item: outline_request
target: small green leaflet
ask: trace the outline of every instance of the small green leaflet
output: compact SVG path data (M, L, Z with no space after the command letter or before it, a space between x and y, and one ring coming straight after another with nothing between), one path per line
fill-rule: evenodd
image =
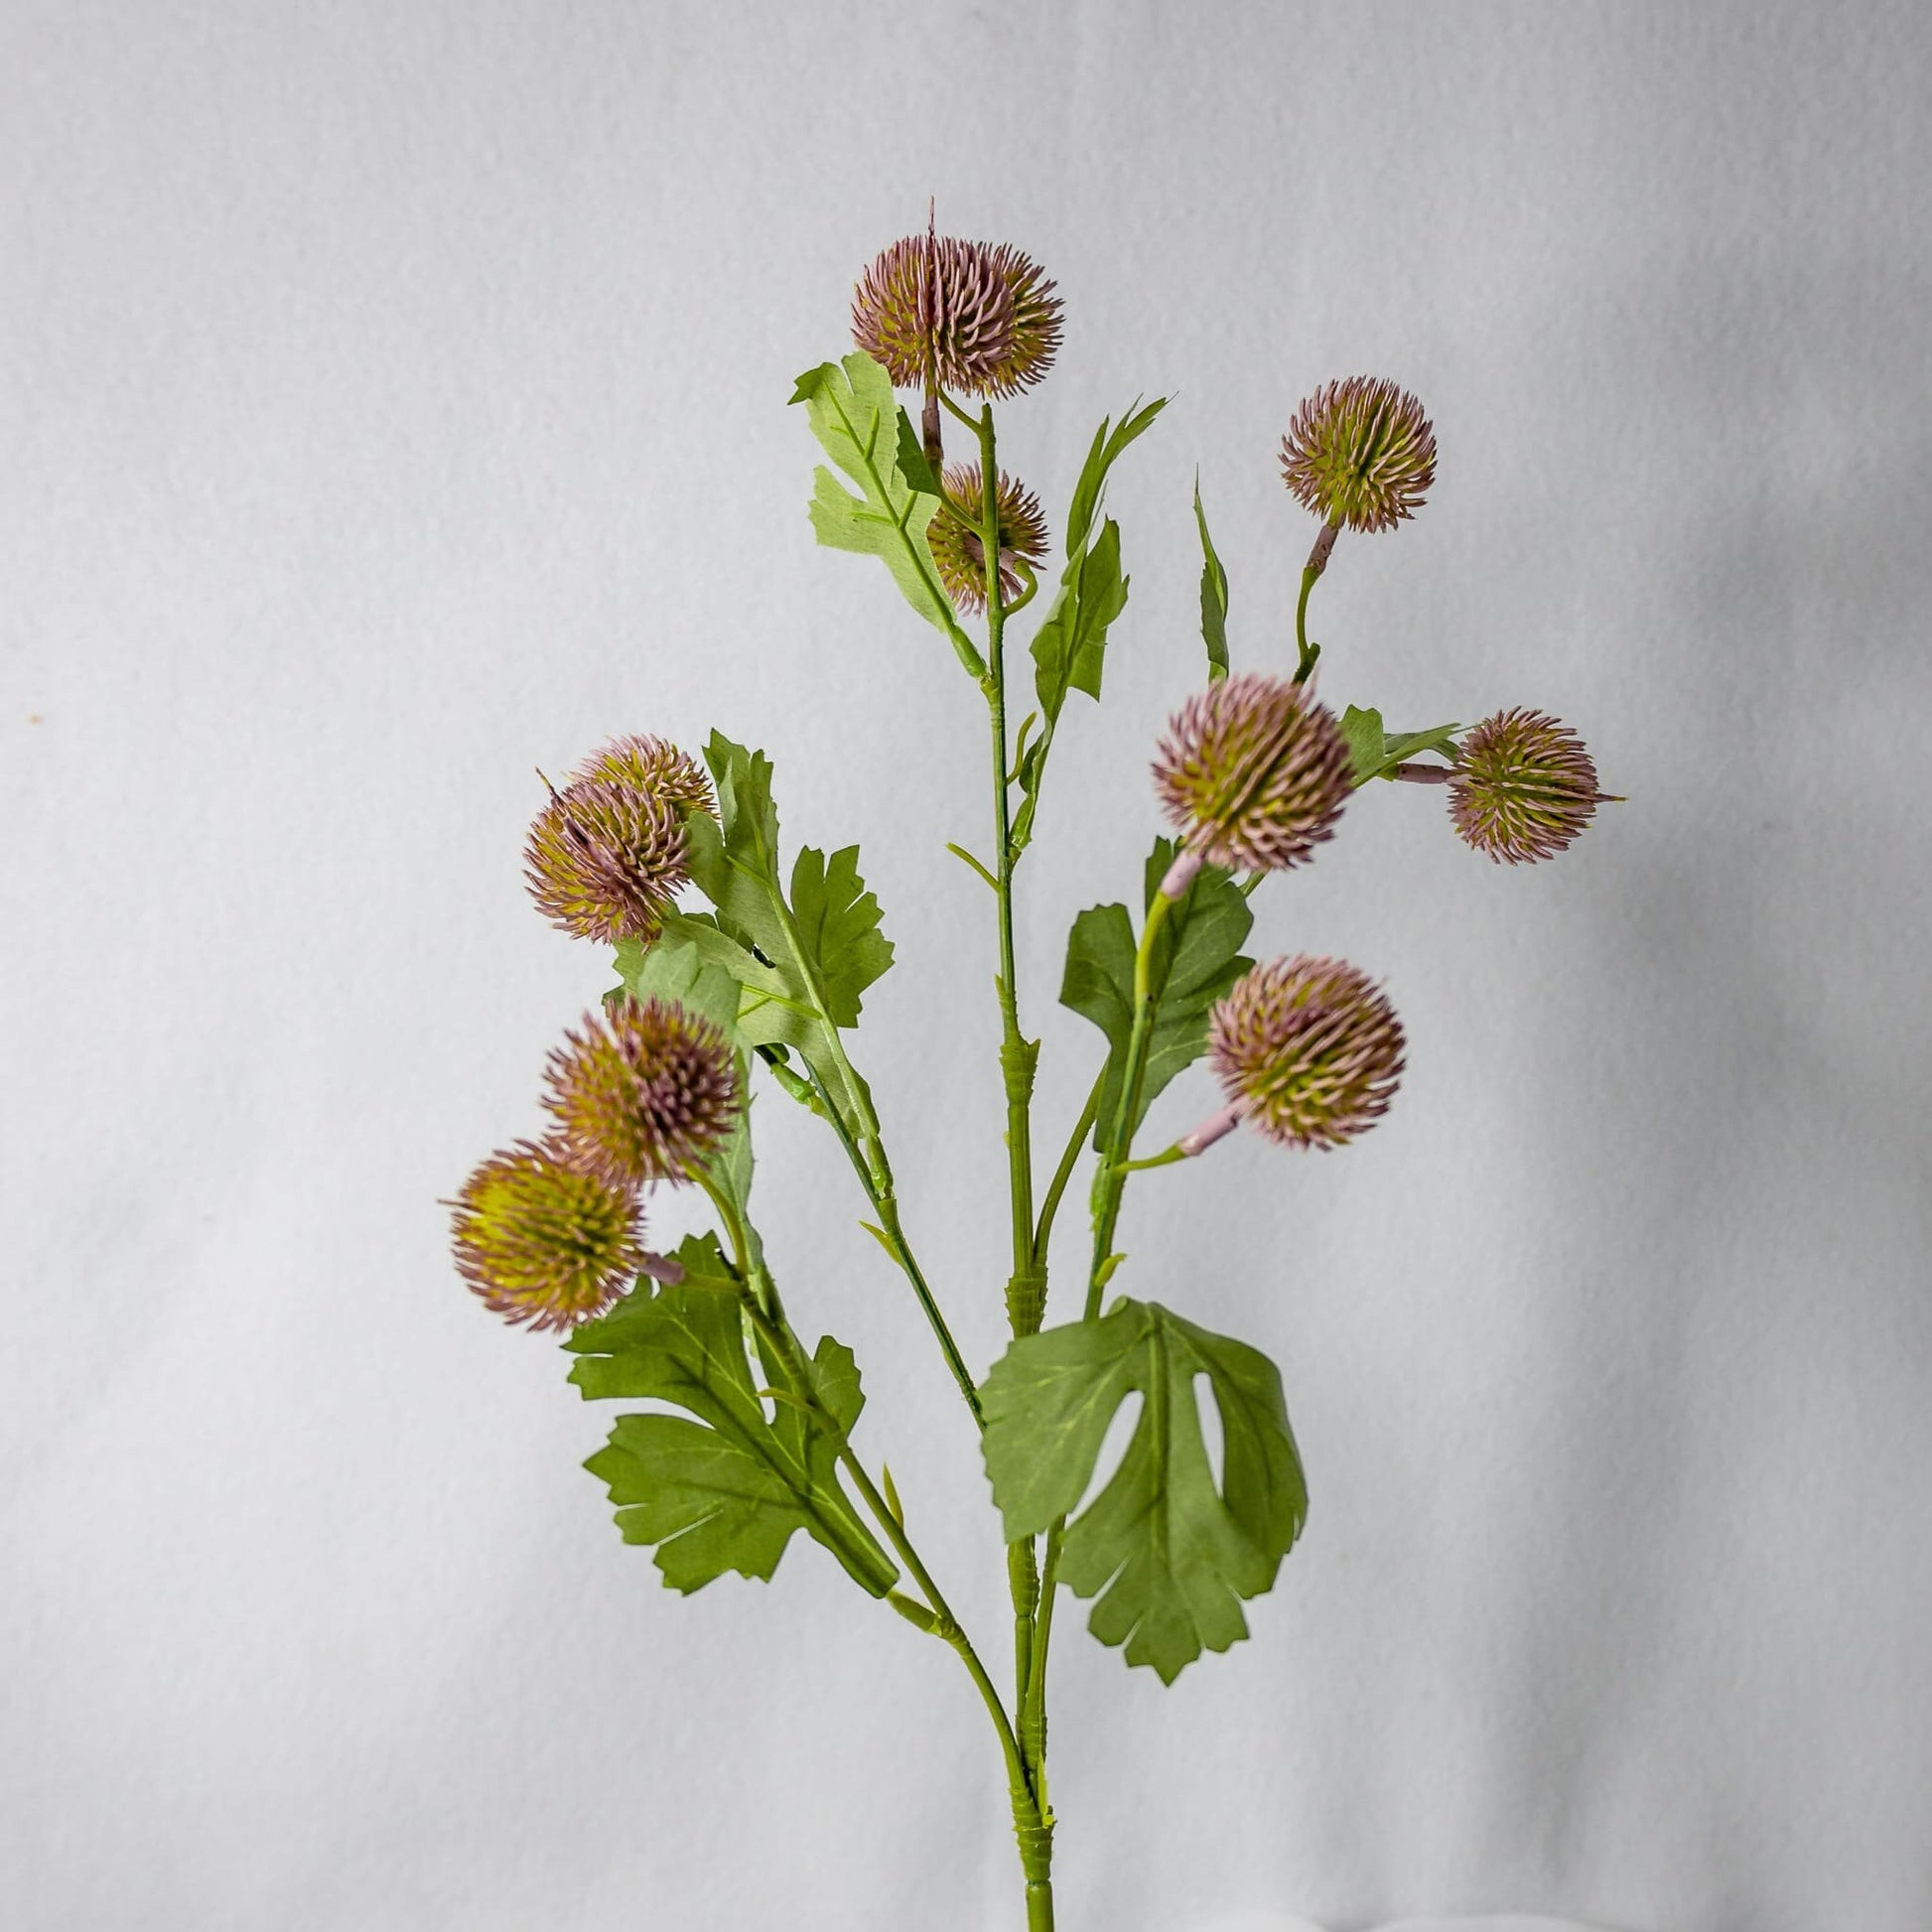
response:
M1154 947L1151 978L1156 1004L1138 1114L1133 1124L1137 1128L1155 1097L1205 1049L1209 1010L1254 963L1239 952L1253 924L1248 901L1229 874L1205 866L1176 903ZM1136 932L1126 907L1117 903L1081 911L1070 932L1059 1002L1093 1022L1107 1036L1110 1052L1096 1120L1095 1147L1102 1147L1112 1134L1132 1029ZM1173 861L1173 843L1157 839L1146 870L1148 903Z
M888 372L862 351L853 351L840 363L828 362L799 376L790 402L805 402L811 429L830 459L863 492L855 497L824 465L817 468L810 517L821 545L882 557L906 600L921 617L947 634L963 658L979 662L977 650L961 631L932 560L926 532L942 500L911 424L897 403Z
M1121 1298L1100 1321L1065 1324L1013 1342L982 1384L985 1463L1009 1544L1040 1533L1068 1515L1060 1575L1079 1595L1098 1598L1088 1626L1102 1643L1124 1646L1129 1665L1149 1665L1169 1684L1205 1649L1223 1651L1248 1634L1241 1601L1268 1591L1307 1519L1308 1494L1277 1368L1256 1349L1198 1327L1161 1306ZM1135 1390L1144 1403L1123 1462L1107 1486L1076 1517L1113 1416ZM1194 1377L1208 1377L1222 1422L1225 1469L1218 1489L1200 1426Z
M1422 753L1435 752L1453 761L1458 753L1453 734L1460 728L1453 723L1425 731L1387 736L1380 712L1374 709L1362 710L1349 706L1338 721L1350 753L1357 787L1378 776L1385 776L1395 765Z
M1118 525L1110 518L1103 523L1098 538L1088 543L1108 473L1116 458L1151 425L1167 402L1159 398L1148 406L1132 408L1116 428L1105 418L1096 433L1076 487L1065 534L1067 561L1056 597L1031 645L1042 726L1041 735L1021 756L1014 775L1024 794L1010 836L1015 857L1031 839L1042 773L1067 693L1077 688L1096 700L1100 697L1108 630L1126 608L1130 580L1121 572Z
M1077 483L1069 513L1065 542L1067 556L1072 557L1084 546L1103 491L1108 471L1125 449L1149 427L1166 405L1168 398L1160 398L1142 408L1138 398L1117 426L1110 427L1110 419L1104 419L1094 438Z
M1217 682L1229 673L1229 660L1226 621L1229 605L1229 589L1227 576L1212 543L1205 517L1196 473L1194 496L1194 509L1203 555L1203 565L1200 583L1200 622L1209 664L1210 683Z
M768 1581L793 1533L800 1528L830 1551L857 1582L874 1595L884 1595L898 1574L837 1482L836 1444L828 1431L795 1403L779 1402L769 1422L758 1396L737 1293L714 1236L688 1238L677 1252L687 1280L672 1287L645 1280L611 1312L576 1329L563 1345L581 1357L570 1378L588 1398L648 1398L670 1403L686 1415L625 1414L586 1466L608 1485L624 1541L657 1546L655 1561L668 1587L689 1593L729 1571ZM827 1336L810 1365L815 1394L843 1430L850 1430L864 1402L851 1351ZM759 1365L767 1382L778 1375L768 1359Z

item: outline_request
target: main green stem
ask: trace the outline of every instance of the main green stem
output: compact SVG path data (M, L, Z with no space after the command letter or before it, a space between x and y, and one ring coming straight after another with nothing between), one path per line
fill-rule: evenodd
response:
M1036 1333L1043 1315L1045 1264L1035 1253L1030 1112L1038 1044L1026 1040L1019 1020L1012 885L1015 861L1011 831L1011 784L1004 680L1005 596L1001 576L996 431L990 403L975 422L982 483L980 533L986 581L987 672L981 684L988 703L991 736L999 956L998 993L1003 1030L999 1058L1006 1101L1012 1264L1007 1296L1010 1323L1016 1335ZM1026 1879L1029 1932L1051 1932L1053 1917L1050 1870L1052 1817L1046 1802L1042 1726L1021 1752L1035 1814L1027 1821L1016 1798L1015 1826ZM1009 1547L1009 1587L1014 1605L1015 1710L1027 1709L1035 1648L1038 1578L1033 1541L1028 1538Z
M1098 1319L1100 1297L1107 1276L1144 1079L1155 1002L1151 980L1155 945L1174 902L1158 892L1148 912L1135 958L1134 1015L1120 1099L1112 1127L1104 1142L1094 1205L1094 1242L1083 1320ZM1049 1526L1039 1580L1039 1600L1026 1690L1020 1704L1020 1732L1023 1742L1036 1731L1043 1741L1045 1724L1044 1697L1051 1626L1066 1521L1062 1515ZM1097 1109L1099 1090L1097 1085L1075 1137L1076 1147Z

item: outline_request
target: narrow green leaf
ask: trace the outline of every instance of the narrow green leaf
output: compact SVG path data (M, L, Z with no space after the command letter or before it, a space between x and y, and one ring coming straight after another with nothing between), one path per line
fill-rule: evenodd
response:
M1376 777L1386 775L1397 764L1420 754L1434 751L1452 761L1458 753L1453 734L1460 728L1453 723L1419 732L1387 735L1380 712L1348 706L1339 722L1350 753L1355 785L1359 786Z
M1459 752L1453 736L1460 726L1452 723L1423 731L1390 735L1385 741L1385 757L1390 765L1404 761L1426 752L1438 753L1452 762Z
M1228 873L1205 866L1178 900L1155 946L1150 982L1156 1001L1136 1127L1160 1092L1205 1050L1210 1009L1254 963L1239 952L1253 924L1247 899ZM1060 1002L1097 1025L1109 1042L1109 1057L1096 1118L1095 1147L1112 1132L1132 1030L1137 933L1126 907L1116 904L1081 911L1070 932ZM1149 900L1173 861L1173 842L1158 839L1146 867Z
M1034 1535L1068 1516L1060 1576L1080 1595L1097 1598L1089 1627L1104 1644L1124 1645L1128 1664L1151 1666L1169 1684L1205 1649L1223 1651L1248 1633L1240 1603L1269 1589L1307 1518L1307 1488L1275 1365L1248 1345L1204 1330L1161 1306L1120 1299L1101 1320L1058 1326L1013 1342L982 1384L985 1463L1009 1544ZM1081 1509L1108 1427L1122 1404L1137 1390L1143 1403L1124 1460L1105 1488ZM1195 1375L1206 1374L1223 1423L1224 1468L1217 1487L1196 1407Z
M1108 630L1126 607L1130 580L1121 572L1118 524L1106 519L1096 540L1088 542L1112 463L1158 417L1166 399L1130 411L1117 428L1103 418L1082 469L1067 521L1065 544L1067 559L1057 594L1031 644L1042 725L1039 738L1022 747L1014 774L1024 793L1011 830L1011 848L1016 857L1031 840L1045 763L1068 692L1076 688L1097 699L1100 695Z
M1209 535L1196 473L1194 496L1194 508L1203 555L1203 565L1200 586L1200 622L1209 664L1210 682L1217 682L1228 674L1229 662L1226 622L1229 606L1228 578Z
M698 1284L728 1271L713 1236L689 1238L677 1252L688 1279L675 1287L645 1282L609 1313L574 1330L564 1345L582 1358L570 1374L587 1398L647 1398L670 1403L685 1415L635 1414L620 1417L607 1444L585 1465L607 1483L624 1541L656 1546L656 1563L669 1587L689 1593L728 1572L769 1580L792 1534L800 1528L826 1548L870 1594L885 1595L898 1574L844 1493L837 1476L837 1442L810 1414L787 1402L767 1421L759 1397L738 1301ZM851 1352L829 1337L821 1341L811 1367L815 1392L843 1429L850 1429L864 1402Z
M1084 547L1103 492L1108 471L1128 446L1149 428L1167 404L1167 398L1160 398L1142 408L1138 398L1116 428L1105 418L1095 435L1074 491L1065 534L1065 551L1070 559Z
M810 518L821 545L882 557L911 608L950 638L963 661L982 662L959 625L932 559L926 531L942 500L914 429L897 403L887 371L862 351L853 351L840 363L826 363L799 376L791 401L804 403L813 433L834 464L860 489L855 496L827 467L817 469Z

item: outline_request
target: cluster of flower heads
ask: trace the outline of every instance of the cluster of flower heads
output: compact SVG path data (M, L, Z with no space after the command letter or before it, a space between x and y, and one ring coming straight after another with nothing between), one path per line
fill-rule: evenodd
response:
M853 302L852 325L856 345L884 366L897 386L996 398L1015 396L1039 381L1051 364L1061 342L1062 305L1038 266L1016 248L935 235L930 229L924 236L906 236L884 251L860 279Z
M932 557L946 591L956 607L976 614L985 608L987 587L984 541L977 526L983 516L983 472L977 463L950 464L942 474L942 488L953 513L935 515L926 532ZM1036 496L1002 470L997 477L995 495L998 523L1000 578L1003 600L1010 602L1020 593L1024 583L1018 565L1036 570L1046 561L1049 541L1045 519Z
M1420 506L1435 477L1436 446L1433 429L1417 398L1390 381L1362 376L1331 382L1303 401L1285 437L1280 455L1287 487L1305 507L1333 525L1359 531L1390 529Z
M532 823L524 851L526 881L539 909L556 925L575 935L613 944L627 937L648 941L657 935L661 911L686 880L684 815L691 810L715 811L707 775L682 750L655 738L634 736L615 740L581 763Z
M1157 791L1165 812L1189 849L1208 863L1231 869L1279 870L1307 862L1314 847L1329 838L1354 781L1348 747L1331 713L1290 678L1247 672L1231 675L1191 698L1172 721L1153 767Z
M584 1021L547 1059L542 1103L552 1122L548 1135L495 1153L473 1173L452 1204L457 1269L490 1310L538 1329L564 1329L605 1311L646 1265L640 1191L650 1182L689 1180L709 1162L732 1130L742 1105L737 1059L722 1030L674 1002L616 997ZM686 879L685 819L693 811L716 813L709 780L684 751L654 737L614 739L579 764L534 820L524 851L527 883L539 909L565 931L605 943L657 937L664 910Z
M1460 838L1498 863L1535 862L1564 850L1585 829L1598 803L1610 796L1598 790L1595 767L1580 736L1544 713L1517 708L1490 716L1465 735L1448 781L1451 822Z
M552 1132L540 1142L521 1141L479 1166L452 1204L456 1268L490 1310L537 1329L563 1329L601 1313L619 1300L645 1264L640 1188L649 1181L693 1178L730 1133L742 1103L735 1057L721 1030L672 1002L625 998L587 1018L548 1058L543 1105L553 1119Z

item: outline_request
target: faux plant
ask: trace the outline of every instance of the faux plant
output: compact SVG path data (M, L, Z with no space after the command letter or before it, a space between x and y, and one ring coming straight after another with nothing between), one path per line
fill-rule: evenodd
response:
M1333 381L1301 404L1281 448L1287 488L1320 524L1301 582L1292 661L1229 672L1227 584L1196 491L1204 687L1182 705L1153 758L1153 802L1164 820L1138 893L1072 918L1059 1001L1098 1029L1090 1090L1050 1173L1035 1158L1033 1100L1039 1043L1025 1033L1016 979L1013 881L1036 832L1052 753L1073 693L1099 700L1110 634L1128 603L1118 525L1102 511L1108 473L1165 406L1138 406L1097 429L1064 517L1058 575L1040 599L1051 545L1037 496L1000 470L995 407L1043 378L1061 343L1056 286L1016 249L938 236L930 228L886 250L857 284L853 353L803 374L793 397L823 452L809 513L821 544L882 559L913 612L947 643L990 717L992 821L986 859L951 847L989 891L1010 1191L1009 1347L983 1374L965 1360L907 1232L875 1101L848 1042L894 952L852 847L783 851L768 759L715 732L699 759L651 736L621 737L590 756L540 809L524 854L531 895L555 925L614 951L620 984L553 1051L542 1084L548 1131L482 1164L453 1202L456 1262L483 1303L511 1322L560 1333L584 1397L658 1406L621 1416L588 1466L608 1488L624 1541L651 1546L666 1585L692 1593L729 1572L768 1581L797 1531L958 1661L983 1701L1010 1789L1031 1932L1053 1925L1046 1701L1061 1588L1092 1600L1091 1634L1166 1681L1246 1635L1242 1602L1268 1590L1303 1527L1309 1499L1278 1370L1264 1353L1156 1301L1114 1294L1121 1196L1138 1171L1198 1158L1241 1125L1294 1152L1337 1148L1374 1126L1395 1093L1406 1047L1395 1009L1367 973L1338 958L1247 958L1258 890L1317 856L1356 792L1376 780L1441 785L1454 834L1494 862L1540 862L1569 847L1605 796L1578 736L1539 711L1394 733L1377 710L1318 702L1309 601L1342 534L1392 531L1422 504L1436 473L1435 436L1417 400L1386 380ZM860 1428L864 1396L853 1351L828 1335L806 1347L752 1209L752 1092L760 1079L819 1118L850 1166L867 1227L902 1273L958 1386L1002 1521L1014 1621L1010 1661L965 1629L914 1544L892 1480ZM1156 1095L1205 1057L1221 1101L1173 1146L1140 1155L1136 1136ZM1090 1164L1090 1263L1049 1305L1048 1240L1081 1162ZM663 1254L646 1246L641 1200L658 1183L702 1189L717 1226ZM1035 705L1009 729L1010 624L1043 600L1029 645ZM1137 1392L1140 1414L1119 1468L1088 1498L1108 1425ZM1216 1470L1197 1406L1197 1377L1212 1391L1223 1449Z

